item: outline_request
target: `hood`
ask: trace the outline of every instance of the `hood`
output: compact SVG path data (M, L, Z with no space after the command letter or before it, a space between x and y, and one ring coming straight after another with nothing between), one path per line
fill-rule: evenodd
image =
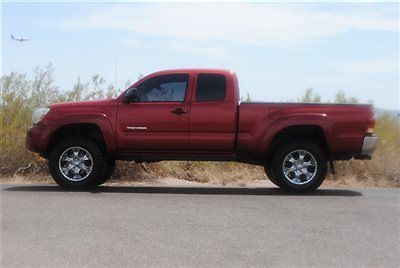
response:
M112 105L115 105L116 101L115 99L107 99L103 100L98 100L86 101L68 102L52 104L48 106L49 108L53 109L72 108L82 108L86 107L89 108L100 107L104 107Z

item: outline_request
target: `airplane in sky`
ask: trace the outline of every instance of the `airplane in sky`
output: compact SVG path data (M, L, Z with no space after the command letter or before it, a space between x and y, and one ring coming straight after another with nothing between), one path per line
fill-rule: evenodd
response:
M25 41L29 41L29 39L27 38L22 38L24 37L19 38L15 38L11 33L11 38L12 40L21 42Z

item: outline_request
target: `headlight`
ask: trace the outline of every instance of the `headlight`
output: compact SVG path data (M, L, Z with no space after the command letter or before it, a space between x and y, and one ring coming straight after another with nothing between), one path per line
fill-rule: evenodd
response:
M34 110L32 118L32 123L34 124L38 124L43 118L50 110L50 108L38 108Z

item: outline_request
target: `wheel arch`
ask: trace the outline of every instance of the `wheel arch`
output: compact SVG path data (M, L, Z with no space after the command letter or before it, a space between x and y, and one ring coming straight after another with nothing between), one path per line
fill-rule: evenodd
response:
M328 159L329 159L330 155L330 146L328 138L324 130L320 125L312 124L300 124L298 125L293 125L285 127L276 132L272 137L270 142L268 146L267 155L267 159L271 160L274 155L279 148L287 141L291 139L301 139L314 142L319 145Z
M63 125L59 127L54 131L49 140L47 147L47 156L48 156L55 144L68 137L79 136L87 138L91 140L97 144L103 151L108 152L108 148L106 140L103 132L101 128L98 124L94 123L84 122L74 123Z

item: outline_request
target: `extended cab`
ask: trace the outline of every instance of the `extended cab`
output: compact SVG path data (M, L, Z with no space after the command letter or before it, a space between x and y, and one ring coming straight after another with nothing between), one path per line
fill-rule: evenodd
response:
M153 73L135 83L116 99L55 104L35 110L33 117L33 127L27 132L26 144L28 149L48 159L50 172L57 183L62 186L79 188L96 186L105 182L113 174L116 160L152 161L175 160L235 161L262 165L271 181L283 189L297 191L309 191L318 188L326 177L328 162L333 166L333 160L344 160L354 158L369 159L375 148L378 138L373 132L375 121L372 107L367 105L282 103L240 103L238 83L235 73L227 70L205 69L181 69Z

